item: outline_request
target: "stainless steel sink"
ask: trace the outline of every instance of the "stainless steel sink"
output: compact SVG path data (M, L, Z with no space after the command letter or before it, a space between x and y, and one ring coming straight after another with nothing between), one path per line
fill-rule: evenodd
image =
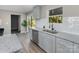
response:
M44 29L46 30L42 30L53 34L55 34L59 33L55 30L50 30Z

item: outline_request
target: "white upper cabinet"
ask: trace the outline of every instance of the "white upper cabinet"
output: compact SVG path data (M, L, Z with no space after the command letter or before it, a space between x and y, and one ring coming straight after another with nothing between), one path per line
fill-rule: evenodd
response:
M41 7L40 6L36 6L35 8L34 6L33 12L33 16L36 20L40 19L41 9Z
M56 52L59 53L73 53L74 49L73 51L74 43L71 42L60 38L56 38Z

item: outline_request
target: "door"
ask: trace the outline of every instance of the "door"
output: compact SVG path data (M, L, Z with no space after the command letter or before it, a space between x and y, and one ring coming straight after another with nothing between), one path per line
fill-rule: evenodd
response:
M20 16L18 15L11 15L11 33L19 33L20 31L20 25L19 27L20 20Z

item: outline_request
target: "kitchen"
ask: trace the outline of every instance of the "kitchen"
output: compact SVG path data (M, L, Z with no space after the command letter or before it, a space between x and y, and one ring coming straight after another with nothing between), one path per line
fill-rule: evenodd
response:
M79 27L78 29L79 23L78 25L79 21L78 22L79 18L79 15L78 10L79 6L69 5L62 5L64 6L56 5L43 5L39 6L36 6L32 12L27 15L29 19L29 16L33 16L33 19L35 19L34 24L35 24L32 28L31 26L29 31L30 35L30 39L34 42L42 49L46 52L51 53L79 53L79 39L78 41L79 37ZM60 20L60 21L54 18L54 17L58 17ZM48 20L50 19L48 18L52 18L52 20ZM53 19L57 20L58 21L54 21Z

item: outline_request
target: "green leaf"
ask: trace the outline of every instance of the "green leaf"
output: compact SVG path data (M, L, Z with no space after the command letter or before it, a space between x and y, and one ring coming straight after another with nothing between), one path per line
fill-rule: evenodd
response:
M27 20L23 20L22 25L22 26L27 27Z

